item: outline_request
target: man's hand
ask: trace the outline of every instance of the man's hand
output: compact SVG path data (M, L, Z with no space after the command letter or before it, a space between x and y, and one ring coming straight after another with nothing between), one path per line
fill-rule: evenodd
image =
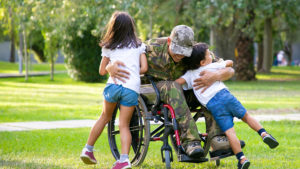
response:
M194 80L193 88L194 86L196 91L197 90L201 88L205 88L200 92L202 93L208 88L216 81L217 81L217 76L216 72L211 72L207 70L205 70L200 73L200 77Z
M106 69L112 79L113 79L114 83L116 83L116 79L117 79L125 83L126 82L125 79L129 79L129 74L130 74L129 72L124 70L119 67L120 66L125 66L125 64L124 63L120 61L117 61L112 64L111 63L106 66Z

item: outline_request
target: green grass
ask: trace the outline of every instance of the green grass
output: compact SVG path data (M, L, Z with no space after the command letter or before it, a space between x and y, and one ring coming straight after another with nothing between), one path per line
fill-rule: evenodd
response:
M65 74L56 74L54 82L51 82L49 76L34 77L30 77L28 82L24 82L24 78L10 78L0 79L0 122L25 121L38 121L74 119L94 119L99 116L102 100L102 90L105 84L101 83L87 83L74 81Z
M115 161L110 151L107 136L106 129L95 145L96 150L95 155L99 163L94 166L88 166L83 164L79 159L80 152L86 141L91 128L78 128L76 129L67 129L41 130L18 132L0 132L0 168L102 168L110 168ZM278 148L274 149L269 149L261 140L259 136L243 123L238 122L235 127L238 137L246 142L246 146L243 151L250 160L252 169L292 169L300 168L300 161L298 157L300 156L300 143L298 139L300 138L300 122L290 121L281 121L279 122L263 122L264 127L276 137L280 144ZM148 151L147 156L144 162L141 166L135 168L164 168L164 163L161 162L160 153L161 142L151 142ZM173 168L180 168L188 169L193 168L208 169L216 169L215 162L208 162L200 164L184 163L179 163L176 158L172 164ZM234 156L221 160L221 166L217 168L228 169L236 168L237 159Z
M18 63L13 63L0 61L0 73L19 73L19 67ZM47 71L49 72L51 71L49 63L43 63L41 64L33 64L29 65L29 72L43 72ZM55 70L58 71L66 71L66 69L64 64L55 64ZM23 74L25 70L25 65L23 63Z
M47 121L73 119L94 119L98 118L101 110L103 98L102 93L105 83L92 83L78 82L73 80L66 74L55 74L54 81L50 81L50 76L30 77L27 83L23 78L0 78L0 122L35 121ZM232 92L250 112L261 113L278 113L283 114L300 112L300 81L296 78L285 81L277 81L276 77L270 78L265 78L259 74L257 81L243 82L228 81L226 84ZM296 67L286 68L279 67L272 69L272 72L282 72L282 77L285 78L291 75L300 76L300 68ZM266 77L276 76L272 73Z

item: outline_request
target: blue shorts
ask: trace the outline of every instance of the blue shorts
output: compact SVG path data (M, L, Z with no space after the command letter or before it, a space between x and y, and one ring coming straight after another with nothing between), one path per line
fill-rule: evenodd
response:
M211 112L216 122L219 126L223 132L233 127L234 125L233 121L233 117L236 117L240 119L244 117L246 110L238 100L226 89L223 89L217 93L206 105L207 109Z
M138 98L139 94L132 90L124 87L122 85L112 84L107 84L103 92L104 97L106 101L113 103L120 102L120 104L126 106L131 107L129 106L134 106L138 105Z

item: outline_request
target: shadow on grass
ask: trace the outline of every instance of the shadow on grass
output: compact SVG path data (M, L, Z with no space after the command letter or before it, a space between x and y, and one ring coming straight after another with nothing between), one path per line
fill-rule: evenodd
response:
M8 168L32 168L47 169L45 168L49 169L52 168L50 169L57 168L62 168L62 166L60 166L49 164L42 164L30 162L26 162L17 160L4 160L0 159L0 169L1 167Z

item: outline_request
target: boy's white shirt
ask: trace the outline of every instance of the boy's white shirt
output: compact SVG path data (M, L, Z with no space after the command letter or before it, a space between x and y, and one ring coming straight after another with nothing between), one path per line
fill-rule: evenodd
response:
M125 79L125 83L117 79L116 80L117 84L118 84L135 91L135 92L140 93L140 83L141 85L140 78L140 55L145 52L146 45L143 43L137 48L131 48L127 47L119 49L117 48L113 50L108 49L104 47L102 49L102 55L100 56L104 57L104 56L110 59L110 62L114 63L115 61L119 61L123 62L126 66L120 66L120 68L124 69L130 73L129 78L130 79ZM107 83L114 84L114 82L110 76L107 82Z
M200 77L201 76L199 76L202 71L207 70L213 72L226 67L226 62L224 61L220 62L217 62L209 64L208 65L199 67L198 69L192 70L187 71L181 78L185 79L186 83L182 86L184 90L193 89L195 95L200 103L204 106L208 103L210 99L214 97L219 91L225 88L227 88L223 82L221 81L217 81L210 86L210 87L206 89L204 93L202 93L200 92L204 89L202 88L201 88L197 90L193 87L194 80Z

